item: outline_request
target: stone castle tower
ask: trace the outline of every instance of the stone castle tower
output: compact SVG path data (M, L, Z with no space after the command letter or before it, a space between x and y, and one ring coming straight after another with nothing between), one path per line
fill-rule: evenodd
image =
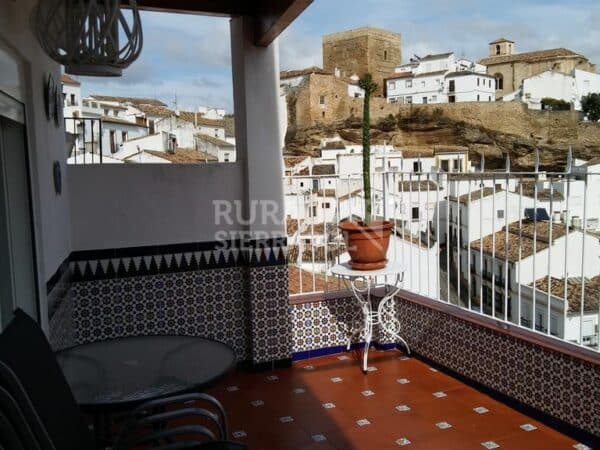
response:
M323 69L332 72L338 70L341 76L349 77L355 74L361 76L366 73L371 73L375 82L377 82L379 96L383 93L384 79L394 73L394 68L401 64L401 38L400 34L377 28L365 27L331 34L323 36Z

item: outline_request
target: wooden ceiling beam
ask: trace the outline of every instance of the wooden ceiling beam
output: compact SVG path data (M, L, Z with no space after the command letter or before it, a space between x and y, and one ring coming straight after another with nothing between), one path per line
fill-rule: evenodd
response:
M229 16L250 15L254 15L256 8L254 2L250 1L230 0L137 0L139 10L179 13L210 15L227 17ZM124 1L125 5L128 2Z
M256 16L255 44L259 46L268 46L314 1L312 0L261 0L257 2L258 8Z
M150 11L207 15L226 17L239 16L250 16L256 19L255 42L258 46L269 46L314 0L186 0L137 0L138 8L144 11ZM123 0L124 6L128 6L128 2Z

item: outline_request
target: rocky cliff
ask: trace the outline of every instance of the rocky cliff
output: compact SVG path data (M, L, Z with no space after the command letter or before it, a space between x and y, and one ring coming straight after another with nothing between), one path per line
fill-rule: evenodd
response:
M376 116L372 128L372 141L376 144L390 143L399 148L430 147L434 145L457 145L469 147L471 159L476 163L485 154L487 169L504 168L507 153L514 170L531 170L535 162L535 149L539 149L541 169L563 171L569 146L573 149L574 158L589 159L600 156L600 124L580 123L573 113L541 112L531 112L522 109L520 104L501 104L473 104L456 107L449 105L442 107L400 107L396 113L389 112L389 106L372 112ZM317 155L321 138L338 135L348 143L361 144L361 118L351 116L345 120L299 129L290 126L286 140L285 155Z

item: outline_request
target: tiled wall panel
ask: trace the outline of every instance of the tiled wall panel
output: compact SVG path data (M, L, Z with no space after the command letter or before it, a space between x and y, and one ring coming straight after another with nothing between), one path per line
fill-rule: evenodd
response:
M240 360L246 360L249 355L248 325L246 320L248 307L244 295L244 280L242 267L188 272L182 272L145 276L77 282L72 285L72 302L73 340L75 345L119 337L142 335L176 335L199 336L215 339L231 346Z
M415 351L458 373L530 406L593 434L600 435L600 397L598 388L600 384L600 366L522 340L406 300L396 299L398 317L403 326L405 337Z
M249 268L250 289L249 290L251 317L252 361L256 363L290 359L292 355L292 340L288 284L288 272L287 265L278 265Z
M229 344L235 351L240 361L250 360L257 363L291 358L291 340L285 241L274 240L257 242L203 243L79 252L72 255L66 264L70 285L64 291L57 281L63 276L54 275L49 292L67 292L52 310L50 321L50 339L55 350L99 340L138 335L175 334L208 337Z

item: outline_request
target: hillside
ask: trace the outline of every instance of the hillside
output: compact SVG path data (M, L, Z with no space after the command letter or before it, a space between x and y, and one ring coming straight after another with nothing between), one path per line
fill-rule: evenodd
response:
M539 148L541 169L563 171L569 146L573 148L575 158L588 159L600 156L600 124L584 124L562 113L536 113L523 112L511 106L512 110L499 103L498 114L488 114L495 105L485 104L485 112L479 115L472 104L469 110L452 108L426 107L401 108L397 114L389 114L373 121L372 140L375 144L390 143L399 148L409 148L430 147L434 145L457 145L469 147L472 160L476 163L484 153L486 160L486 169L504 168L506 154L510 155L512 167L516 170L531 170L535 162L535 149ZM290 156L303 155L317 156L320 139L338 134L348 143L361 144L361 119L356 116L330 124L317 125L302 129L295 129L291 126L286 137L285 154ZM518 114L510 114L513 109Z

